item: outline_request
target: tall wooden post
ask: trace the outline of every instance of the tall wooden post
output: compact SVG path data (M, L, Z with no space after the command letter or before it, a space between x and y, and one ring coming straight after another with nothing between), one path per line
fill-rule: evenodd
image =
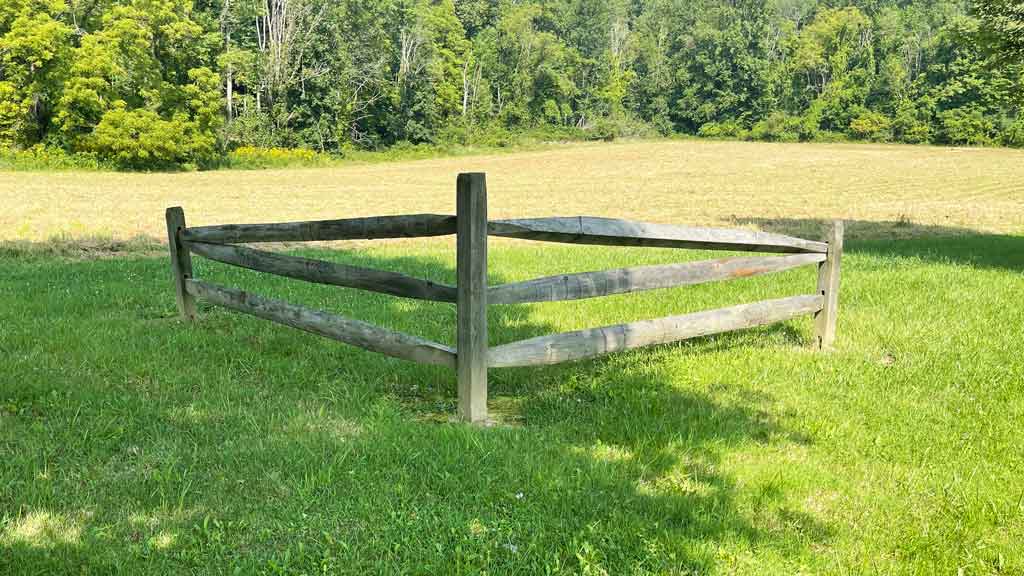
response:
M166 209L166 217L168 233L168 240L171 263L172 280L175 287L178 311L183 320L193 320L196 315L195 298L186 291L185 280L191 278L193 273L190 252L181 242L180 232L186 227L183 210L180 206Z
M826 260L819 265L818 289L824 298L823 308L815 315L815 336L818 348L823 350L832 348L835 339L838 310L838 300L840 284L841 262L843 247L844 226L842 220L836 220L832 224L827 234L828 251Z
M485 173L471 173L458 175L457 186L457 349L456 370L457 374L460 418L468 422L484 422L487 418L487 360L488 346L487 323L487 198Z

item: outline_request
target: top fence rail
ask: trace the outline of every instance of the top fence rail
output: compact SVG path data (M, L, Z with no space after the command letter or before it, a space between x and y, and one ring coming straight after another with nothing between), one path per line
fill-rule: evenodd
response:
M827 253L828 244L784 235L738 229L691 227L648 223L609 218L575 216L488 221L488 235L538 241L615 246L635 246L778 253ZM456 216L431 214L417 214L332 220L266 224L234 224L188 228L183 231L183 239L191 242L228 243L293 242L426 237L456 234Z
M183 232L183 239L187 241L214 243L246 243L323 241L426 237L456 234L456 217L451 215L417 214L413 215L385 216L332 220L261 224L233 224L187 228Z
M827 244L783 235L736 229L690 227L661 224L655 224L608 218L578 216L564 217L504 220L497 220L489 223L490 235L541 241L618 246L633 246L786 253L826 253L828 248Z

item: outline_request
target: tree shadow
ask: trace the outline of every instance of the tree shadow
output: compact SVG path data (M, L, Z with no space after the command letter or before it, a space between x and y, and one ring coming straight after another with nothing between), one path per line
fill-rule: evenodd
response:
M449 370L382 357L259 320L204 307L202 320L191 327L173 321L173 302L162 257L134 260L61 263L60 274L78 277L118 304L96 315L121 314L107 326L90 327L76 318L72 332L40 336L76 352L72 361L104 367L74 378L54 366L43 384L11 390L16 403L40 407L41 419L20 422L25 444L51 444L59 478L41 479L39 467L30 462L3 475L12 482L0 501L9 512L0 531L0 572L85 571L161 572L170 569L215 573L234 568L285 573L311 572L331 559L341 571L418 570L430 572L490 569L501 572L588 571L705 572L715 565L714 542L732 540L768 548L792 548L795 531L818 543L831 537L828 527L789 506L780 487L759 488L754 504L783 519L786 530L763 531L738 504L739 482L722 471L723 456L750 446L806 444L809 439L783 429L768 393L750 394L729 380L701 390L680 382L671 365L681 356L707 354L755 344L764 337L789 345L803 340L788 323L553 367L491 371L495 404L508 404L513 425L482 428L448 424L455 405L455 377ZM196 262L197 277L349 316L449 344L454 338L454 307L272 278L217 264ZM305 250L301 254L454 283L452 262L430 257L387 257L364 252ZM494 306L488 314L493 344L551 333L555 328L524 306ZM54 448L54 432L73 425L76 433L98 439L84 452ZM78 388L59 404L48 399L59 390ZM109 340L104 348L83 345L98 334ZM110 433L110 419L122 417L118 433ZM64 309L56 305L48 311L59 321Z
M1024 270L1024 235L993 234L957 227L918 224L908 220L886 221L845 220L845 251L892 257L917 258L931 262L960 264L981 268L993 268L1020 271ZM812 218L805 219L783 218L733 217L733 221L739 225L756 227L761 230L811 239L823 237L828 220Z

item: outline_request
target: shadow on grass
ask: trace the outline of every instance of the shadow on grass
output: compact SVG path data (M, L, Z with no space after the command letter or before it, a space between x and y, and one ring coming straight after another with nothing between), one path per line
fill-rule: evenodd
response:
M331 568L345 572L457 572L490 570L501 573L576 572L704 572L716 563L718 543L729 539L753 547L792 549L796 531L819 541L829 538L828 528L779 504L786 499L777 487L762 488L753 506L775 508L791 531L762 532L737 505L737 481L720 471L723 454L747 446L808 441L784 430L770 413L771 397L690 390L671 369L672 355L705 353L751 343L751 332L695 340L688 343L551 368L493 371L491 393L523 425L486 429L436 423L455 411L455 380L451 371L381 357L235 313L204 309L204 319L194 326L150 320L174 315L164 258L55 263L17 277L28 284L16 301L68 330L42 334L46 358L14 363L2 418L13 426L0 444L7 465L1 476L0 572L13 574L71 570L134 573L163 571L305 573ZM197 264L197 276L450 343L453 338L454 307L303 284L213 264ZM365 253L306 251L310 255L451 282L455 272L441 259L376 257ZM490 310L492 344L553 332L524 306L500 306ZM71 278L100 292L84 305L72 295L47 294L48 287ZM31 325L16 326L4 346L12 356L29 356ZM786 324L754 331L796 344L800 336Z
M996 268L1020 271L1024 270L1024 235L1006 235L985 233L963 228L917 224L908 220L892 221L877 221L845 220L846 237L845 250L884 256L919 258L926 261L956 263L982 268ZM761 230L814 239L822 237L828 222L823 219L801 219L744 217L732 219L739 225L752 225Z

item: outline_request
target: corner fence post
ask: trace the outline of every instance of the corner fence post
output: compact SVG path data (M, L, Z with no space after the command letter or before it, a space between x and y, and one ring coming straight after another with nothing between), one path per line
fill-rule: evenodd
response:
M457 350L456 366L458 389L459 416L463 421L476 423L487 421L487 363L488 345L487 322L487 245L488 235L486 178L484 173L464 173L457 177Z
M196 307L194 297L186 291L185 281L193 276L192 265L189 249L181 242L181 232L186 226L182 207L173 207L166 210L166 217L168 233L168 241L171 264L172 280L175 286L177 306L180 316L184 320L193 320L196 315Z
M833 221L825 239L828 244L827 259L819 265L818 286L819 293L824 297L823 307L815 316L815 337L818 348L822 350L830 349L835 341L841 268L841 259L843 248L844 225L842 220Z

